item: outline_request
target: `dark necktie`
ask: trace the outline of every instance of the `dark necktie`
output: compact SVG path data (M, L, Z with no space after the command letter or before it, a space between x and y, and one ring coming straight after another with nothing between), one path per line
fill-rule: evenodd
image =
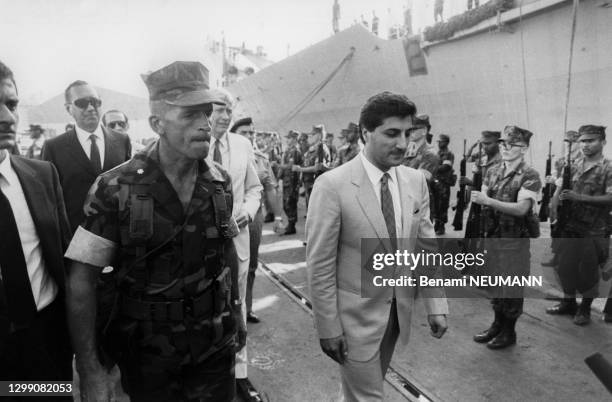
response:
M388 185L388 181L390 177L388 173L384 173L381 179L381 206L383 215L388 231L390 240L392 245L394 249L397 249L397 241L396 226L394 208L393 203L393 199Z
M99 149L96 142L97 138L96 135L92 134L89 136L91 142L90 153L90 160L94 170L97 174L101 172L102 168L101 159Z
M213 160L218 163L222 165L222 157L220 149L220 140L216 140L215 143L213 153Z
M8 318L17 329L26 328L36 313L36 308L27 269L20 238L12 208L7 198L1 190L0 193L0 268L2 276L1 285L3 286L8 310Z

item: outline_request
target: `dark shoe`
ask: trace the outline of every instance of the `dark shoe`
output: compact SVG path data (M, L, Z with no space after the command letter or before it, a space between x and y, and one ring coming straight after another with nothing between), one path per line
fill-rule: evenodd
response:
M264 219L264 223L268 223L273 222L275 218L273 213L267 213Z
M556 253L549 261L545 261L541 262L541 265L547 267L555 267L557 264L557 260Z
M435 234L438 235L444 235L445 233L445 228L443 226L440 228L435 230Z
M247 314L247 319L246 317L247 322L252 323L258 323L261 321L258 317L258 316L251 312L250 312L248 313Z
M562 302L552 307L546 309L546 314L557 315L575 315L578 308L576 301L572 302L562 301Z
M289 235L296 234L297 232L295 226L295 225L290 223L286 228L284 232L280 234L281 236L285 235Z
M260 395L255 389L247 378L236 379L236 389L237 393L241 400L248 401L260 401Z
M487 347L493 350L502 349L512 345L516 344L516 337L515 326L517 319L513 317L513 319L505 317L503 320L501 332L493 339L487 343Z
M603 317L602 317L604 322L608 323L612 323L612 313L604 313Z
M575 325L582 326L588 325L591 321L590 315L590 311L586 312L579 309L577 313L575 315L573 319L573 322Z
M501 322L502 318L501 314L496 312L494 321L489 328L477 334L473 338L473 340L478 343L486 343L490 341L498 335L501 331Z
M516 332L513 330L502 330L494 339L487 343L487 347L494 350L506 348L507 347L516 344Z

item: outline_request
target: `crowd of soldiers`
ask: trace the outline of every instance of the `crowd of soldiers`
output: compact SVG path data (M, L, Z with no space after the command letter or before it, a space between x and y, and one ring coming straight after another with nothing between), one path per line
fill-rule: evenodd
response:
M257 132L252 118L232 119L233 98L224 90L209 91L207 69L198 62L177 62L142 76L150 95L151 129L160 137L132 157L127 115L113 109L100 119L101 100L92 85L76 80L65 91L66 109L76 122L65 133L46 142L34 156L50 163L8 155L14 149L18 120L16 82L9 68L0 62L0 200L13 225L0 224L0 236L16 241L3 243L0 264L3 281L16 281L8 267L17 266L42 272L43 281L24 290L30 310L24 313L22 285L0 286L0 357L7 363L0 373L3 380L72 380L72 350L76 355L83 400L107 400L113 392L107 381L107 371L116 364L120 367L123 388L133 400L232 400L236 389L246 388L246 322L260 322L252 310L252 293L263 223L272 221L280 235L295 235L300 195L308 205L316 178L352 160L363 150L363 130L352 121L339 134L340 147L334 144L335 137L320 123L307 133L289 130L284 143L276 132ZM449 148L450 135L439 134L436 151L428 115L413 116L402 164L422 172L428 184L431 219L437 235L445 235L451 189L458 180L471 199L463 245L471 248L470 239L491 239L492 263L501 272L523 275L530 272L529 238L539 237L539 223L535 210L543 186L539 173L524 160L534 133L511 124L502 131L483 131L480 139L464 155L459 175L453 169L455 157ZM608 280L610 273L605 270L612 227L609 213L612 202L612 162L603 156L606 135L604 126L585 125L565 135L567 154L555 163L556 172L545 177L544 182L555 188L549 205L554 257L548 264L556 268L564 294L559 304L548 309L548 314L571 315L576 325L587 325L601 276ZM515 324L523 310L523 293L503 289L492 298L494 317L491 326L473 338L493 350L516 344ZM57 338L71 341L56 359L65 370L42 374L31 367L42 367L39 350L27 351L28 342L42 343L43 325L64 331ZM52 218L39 222L28 191L42 183L50 189L34 190L37 198L55 196L44 208L54 206ZM42 240L50 230L56 231L53 245L35 246L42 257L33 260L24 245L37 233ZM25 224L42 225L22 239L26 256L17 246ZM14 173L20 176L25 195L16 201ZM604 322L612 322L612 304L609 298L604 310ZM468 201L460 193L455 212L461 215ZM474 176L469 178L463 168L468 161L474 163ZM36 180L30 171L38 169L47 172ZM278 194L278 181L282 182L282 209ZM32 218L13 219L28 210ZM281 227L283 209L288 223ZM241 243L248 231L246 251Z

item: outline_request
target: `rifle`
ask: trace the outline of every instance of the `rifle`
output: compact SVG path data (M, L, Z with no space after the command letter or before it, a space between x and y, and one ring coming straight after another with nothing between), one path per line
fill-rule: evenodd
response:
M466 205L466 196L465 198L466 185L461 183L457 192L457 204L455 208L455 214L452 225L453 225L455 231L459 231L463 229L463 217ZM467 161L466 148L466 139L464 139L463 152L463 157L460 163L460 177L466 177L466 165Z
M483 226L481 217L482 213L482 205L474 203L472 203L471 213L468 218L467 225L465 229L465 239L480 239L484 237L484 224ZM482 191L482 144L478 143L478 167L472 177L472 187L474 191Z
M561 200L558 207L557 214L557 218L555 226L555 231L560 232L565 226L571 217L571 213L572 205L571 201L567 200ZM571 189L571 168L572 142L567 140L566 141L568 144L568 151L566 163L563 169L562 178L562 186L561 191Z
M551 183L547 183L542 191L542 198L540 206L539 214L539 218L540 222L546 222L549 217L549 204L551 199L554 192L554 185ZM551 149L552 145L552 141L549 141L549 146L548 157L546 161L545 170L545 177L551 176L552 158Z

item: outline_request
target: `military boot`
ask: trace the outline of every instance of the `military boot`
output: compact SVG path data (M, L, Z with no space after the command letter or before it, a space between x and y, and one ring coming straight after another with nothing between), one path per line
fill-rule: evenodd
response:
M552 307L546 309L546 314L557 315L573 315L577 313L578 307L575 298L564 298L560 303Z
M289 222L285 230L281 235L290 235L295 234L297 233L294 222Z
M275 218L274 213L270 212L269 212L265 215L264 222L265 223L275 222L274 221Z
M515 327L517 318L512 318L504 317L503 320L501 332L493 339L487 343L487 347L494 350L498 349L502 349L512 345L516 344L516 336Z
M442 221L436 220L435 223L434 228L436 235L444 235L445 233L445 229L444 224Z
M503 317L500 312L495 312L495 317L493 322L489 328L482 332L477 334L473 337L474 341L478 343L486 343L490 341L497 336L500 332L502 327Z

